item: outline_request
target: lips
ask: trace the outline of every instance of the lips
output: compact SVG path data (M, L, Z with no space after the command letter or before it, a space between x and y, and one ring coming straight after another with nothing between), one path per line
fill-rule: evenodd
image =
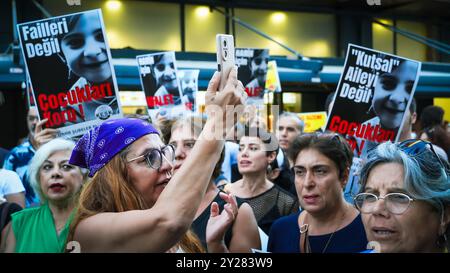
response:
M86 62L82 63L82 67L83 66L87 68L97 68L101 66L108 61L107 58L106 60L93 62Z
M167 178L163 180L162 181L157 183L156 186L165 186L169 183L170 179L171 178Z
M49 189L53 191L54 192L59 192L65 189L67 187L60 183L52 183L49 187Z
M287 145L288 143L288 141L286 140L279 140L279 144L282 145Z
M247 160L241 160L239 163L239 164L241 167L245 167L251 165L252 163L251 161Z
M394 108L384 107L384 109L388 112L392 114L397 114L405 112L403 111L405 110Z
M315 204L318 202L319 196L320 195L315 194L313 195L305 195L303 196L303 200L306 204L310 205Z
M376 240L386 240L390 239L394 236L395 236L397 232L395 230L381 226L377 226L379 227L375 227L371 228L371 232L373 236Z

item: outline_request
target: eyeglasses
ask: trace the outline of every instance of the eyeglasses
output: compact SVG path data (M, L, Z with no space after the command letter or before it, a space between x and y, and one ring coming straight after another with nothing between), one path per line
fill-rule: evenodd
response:
M370 193L360 193L354 197L355 205L360 212L366 214L374 212L376 205L377 201L381 199L385 200L385 206L388 211L393 214L397 214L397 215L405 213L414 199L405 194L401 193L389 193L383 197Z
M433 147L433 144L427 141L421 140L409 139L411 140L406 140L398 144L397 144L399 148L407 154L412 156L420 154L427 151L431 151L437 159L444 171L448 170L446 166L443 162L440 157L436 152Z
M175 150L173 146L171 145L167 145L160 150L155 148L150 150L145 154L131 159L126 162L128 163L143 158L145 158L147 165L151 168L158 170L162 165L163 159L167 161L171 167L173 167L173 163L175 159Z

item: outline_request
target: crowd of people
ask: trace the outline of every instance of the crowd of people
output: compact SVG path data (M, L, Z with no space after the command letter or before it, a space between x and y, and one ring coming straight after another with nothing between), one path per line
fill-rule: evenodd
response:
M218 90L220 78L216 72L208 85L205 116L185 116L170 120L157 119L152 125L147 119L130 117L108 120L90 130L77 140L56 139L56 129L43 129L46 120L38 121L35 107L28 110L29 135L21 144L9 152L0 171L0 232L0 252L142 252L215 253L262 251L304 253L421 252L448 252L450 231L450 170L448 160L450 153L450 136L443 126L444 109L436 106L426 107L420 115L421 130L413 134L412 125L419 119L415 103L411 103L397 143L385 142L370 150L358 174L358 183L349 183L354 154L345 137L331 132L304 133L305 123L295 114L286 112L279 116L272 134L264 120L248 120L244 123L227 110L230 105L238 107L245 103L245 87L237 78L237 69L233 69L223 90ZM325 109L334 102L331 95ZM233 122L223 122L231 117Z

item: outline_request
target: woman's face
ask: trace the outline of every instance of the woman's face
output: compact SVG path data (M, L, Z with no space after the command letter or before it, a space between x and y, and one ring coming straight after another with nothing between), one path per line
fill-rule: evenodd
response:
M169 143L175 147L175 172L179 169L187 157L190 153L195 144L197 137L193 134L191 129L187 126L182 126L174 129L171 135Z
M147 204L151 207L153 206L169 181L171 176L170 172L172 167L163 159L161 167L157 170L149 167L145 158L141 158L127 163L128 176L136 190L142 195ZM131 143L130 150L126 157L127 161L145 154L150 150L155 148L160 149L165 146L164 145L159 136L155 134L148 134Z
M258 173L265 173L270 162L275 159L275 153L271 154L271 156L267 156L264 147L263 142L257 137L249 137L245 136L241 138L239 143L238 162L238 167L239 171L242 175Z
M417 70L417 66L415 63L408 61L404 61L397 69L391 73L382 74L378 79L375 89L372 105L376 115L380 118L382 126L387 129L395 129L399 127L401 123L403 114L407 108L407 103L410 98Z
M61 45L62 51L69 67L75 74L86 79L89 83L101 83L107 80L111 77L112 73L109 66L107 51L99 19L96 13L88 13L82 15L74 27L62 40Z
M339 180L339 172L337 166L333 161L315 149L305 149L300 152L295 161L294 167L295 179L295 184L299 200L302 207L307 211L313 214L316 213L321 213L335 206L342 198L342 192L346 179Z
M43 195L51 202L58 202L65 201L73 197L77 193L79 192L83 182L83 176L79 168L68 163L72 152L68 150L54 152L46 159L39 170L39 177L40 185Z
M157 63L155 63L153 70L154 70L155 78L157 81L158 86L164 85L163 86L169 91L177 89L178 87L174 62L173 58L170 57L173 55L168 54L164 54L160 61Z
M439 232L440 216L430 205L422 201L415 200L411 202L407 210L402 214L393 214L386 209L385 200L381 199L376 202L372 213L362 213L362 218L365 228L368 240L378 242L381 248L380 252L430 252L436 249L436 244ZM404 171L402 165L398 163L383 163L374 167L369 174L366 186L365 191L379 196L384 196L389 193L403 193L409 195L404 188Z

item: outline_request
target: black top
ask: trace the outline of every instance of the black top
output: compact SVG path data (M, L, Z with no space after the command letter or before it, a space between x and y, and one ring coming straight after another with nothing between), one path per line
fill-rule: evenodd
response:
M309 241L312 253L358 253L366 250L367 243L368 243L364 227L362 222L361 215L358 215L350 224L332 234L309 236ZM300 231L298 223L299 213L288 216L282 217L273 224L269 235L268 248L268 252L281 253L300 253Z
M219 206L220 211L222 211L224 206L227 203L220 197L218 192L214 199L209 205L194 221L191 226L192 231L196 234L205 249L207 249L206 238L206 229L208 221L210 217L210 209L212 202L217 202ZM232 230L233 224L227 231L224 239L226 246L229 248L232 237ZM236 197L238 208L245 202L241 198Z
M15 203L14 203L5 202L0 204L0 242L1 240L1 233L3 229L11 220L11 215L16 212L22 210L22 207L19 205Z

